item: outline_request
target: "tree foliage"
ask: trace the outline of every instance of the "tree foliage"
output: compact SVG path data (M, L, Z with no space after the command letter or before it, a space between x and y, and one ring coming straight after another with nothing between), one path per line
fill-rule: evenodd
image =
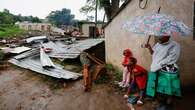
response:
M94 16L87 16L87 19L85 20L89 21L93 21L94 20Z
M21 29L18 29L20 28L14 25L14 24L19 21L20 22L24 21L35 22L41 22L41 21L38 17L28 16L23 16L19 14L20 15L15 15L9 12L9 10L5 9L1 12L0 13L0 38L14 37L15 36L20 35L25 31Z
M14 18L15 21L20 21L18 22L27 21L34 23L38 23L42 22L41 19L37 18L39 17L27 16L22 16L19 14L20 15L15 15Z
M71 10L69 9L63 8L62 10L52 11L47 17L48 21L55 25L59 27L62 25L70 25L74 24L74 17L75 17L72 13L71 15Z
M14 15L8 12L10 11L6 9L5 8L3 12L0 12L0 24L13 24L14 22Z
M95 10L95 5L97 4L99 8L100 9L104 9L107 19L110 20L114 14L118 11L119 7L119 5L120 1L124 1L126 0L86 0L86 2L85 6L83 6L80 10L80 12L87 14L88 13Z
M17 15L15 15L9 12L9 10L5 9L1 12L0 13L0 24L13 24L18 21L20 22L24 21L35 22L41 22L41 19L37 18L39 17L27 16L21 16L21 14Z

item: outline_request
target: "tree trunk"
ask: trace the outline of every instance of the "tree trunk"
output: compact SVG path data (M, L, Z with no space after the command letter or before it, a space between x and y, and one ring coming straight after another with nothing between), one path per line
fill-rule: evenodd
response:
M108 21L110 21L117 11L118 11L119 7L120 0L112 0L110 4L110 0L104 0L104 4L107 4L103 6L105 7L104 8L106 16Z
M99 3L100 7L103 7L106 15L107 20L109 21L111 18L111 5L110 0L99 0L100 5Z
M115 15L119 9L119 6L120 0L112 0L111 3L111 10L112 14L111 12L111 17Z
M104 7L105 12L107 20L110 21L111 20L111 16L112 16L110 7Z
M98 1L94 0L88 0L86 1L90 3L91 2L94 4L96 4L96 1L98 3L99 7L105 8L104 9L106 16L107 20L110 21L115 14L116 14L119 9L119 6L120 0L96 0Z

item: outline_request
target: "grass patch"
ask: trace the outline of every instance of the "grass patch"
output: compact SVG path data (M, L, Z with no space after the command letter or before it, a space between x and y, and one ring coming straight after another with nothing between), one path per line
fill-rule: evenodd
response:
M20 28L14 25L0 25L0 38L8 38L17 36L23 34L25 31L21 29L18 29Z
M103 74L102 74L98 77L100 78L96 78L98 79L93 82L96 84L105 84L110 82L111 80L111 78L109 74L105 73Z
M114 68L112 64L106 64L105 68L106 66L106 69L110 70L114 70Z
M118 82L122 81L122 72L119 68L115 67L111 64L106 64L107 74L109 74L111 77L111 81L110 79L109 86L111 86L114 90L114 91L120 94L124 94L124 93L126 90L126 88L123 88L119 87Z
M121 81L122 79L122 71L121 71L117 68L116 68L111 64L106 64L106 68L108 73L111 74L112 74L114 82L115 81Z
M122 79L122 72L117 68L116 68L111 64L107 64L105 65L106 71L106 73L101 74L97 80L97 81L94 82L98 84L106 83L110 83L114 84L114 82L119 81L123 80Z

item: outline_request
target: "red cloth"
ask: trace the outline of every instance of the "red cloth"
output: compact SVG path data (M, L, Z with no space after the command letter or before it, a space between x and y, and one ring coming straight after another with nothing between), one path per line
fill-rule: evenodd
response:
M122 64L124 65L128 65L129 63L129 58L133 56L133 55L130 49L125 49L123 53L124 57Z
M134 73L138 73L135 75L135 80L140 90L141 89L145 89L146 88L147 80L147 70L143 68L143 67L139 65L135 65L134 69L133 70Z

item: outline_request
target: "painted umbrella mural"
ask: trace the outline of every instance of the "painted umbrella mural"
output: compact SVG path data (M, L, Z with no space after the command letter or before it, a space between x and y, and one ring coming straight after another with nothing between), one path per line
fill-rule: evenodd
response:
M150 14L143 16L138 16L133 19L126 22L125 23L123 26L123 28L131 32L137 33L140 34L148 35L161 36L165 36L169 35L172 36L176 34L178 34L182 36L185 36L191 33L191 29L184 24L183 22L176 20L176 18L175 17L163 14L159 14L155 13L157 14Z

